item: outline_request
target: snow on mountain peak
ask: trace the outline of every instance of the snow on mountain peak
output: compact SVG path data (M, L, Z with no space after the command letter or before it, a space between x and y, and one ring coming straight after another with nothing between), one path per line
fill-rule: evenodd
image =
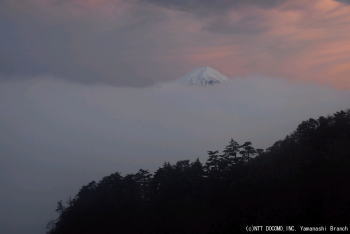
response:
M200 67L196 69L182 77L178 80L180 83L188 85L207 86L218 84L219 84L228 80L228 78L227 77L216 70L210 67L205 66L207 67Z

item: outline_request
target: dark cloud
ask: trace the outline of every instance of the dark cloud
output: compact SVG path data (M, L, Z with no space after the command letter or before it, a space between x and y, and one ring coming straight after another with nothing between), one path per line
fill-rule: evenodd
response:
M156 0L140 0L141 2L145 2L155 4L160 6L169 8L202 14L213 14L226 12L231 9L242 6L252 5L260 7L273 7L286 1L284 0L214 0Z
M350 0L334 0L342 3L350 4Z
M289 0L214 0L143 0L139 0L139 1L152 4L163 7L176 10L187 12L206 19L203 29L211 32L227 34L244 34L259 33L265 29L260 24L262 21L258 15L254 16L250 15L234 22L227 17L227 13L228 13L236 9L238 10L242 7L252 6L262 8L268 8L275 7Z
M229 19L227 16L223 16L213 17L203 26L203 29L211 32L225 34L254 34L262 32L267 29L264 27L266 26L261 23L265 21L262 19L262 15L247 15L243 17L240 19L234 21Z

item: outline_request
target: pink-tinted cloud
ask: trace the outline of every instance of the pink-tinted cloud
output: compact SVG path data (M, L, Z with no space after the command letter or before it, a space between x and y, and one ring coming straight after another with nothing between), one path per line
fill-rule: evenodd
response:
M256 22L249 21L247 25L241 25L241 28L253 26L257 28L255 33L234 32L222 34L218 44L209 47L203 46L192 49L192 53L186 58L193 64L213 64L217 67L232 75L246 75L250 73L268 75L320 83L335 86L339 88L350 89L350 8L338 2L330 0L308 1L299 0L287 2L277 8L251 8L238 11L233 9L230 15L225 18L227 24L244 23L246 18L256 20Z
M86 77L97 82L103 82L119 84L117 74L125 78L122 83L143 84L176 78L195 66L207 65L216 67L224 73L234 76L240 76L252 74L319 83L345 89L350 89L350 5L334 0L296 0L266 1L262 5L261 1L238 1L234 4L222 2L209 13L214 3L207 1L192 1L192 5L187 5L186 1L128 0L30 0L20 4L16 1L4 0L5 6L0 13L5 16L14 38L3 44L4 50L11 59L2 59L8 62L5 68L12 66L19 70L24 66L63 76L74 77L69 79L83 81ZM65 57L63 62L58 59L65 54L70 55ZM195 6L201 4L200 12Z

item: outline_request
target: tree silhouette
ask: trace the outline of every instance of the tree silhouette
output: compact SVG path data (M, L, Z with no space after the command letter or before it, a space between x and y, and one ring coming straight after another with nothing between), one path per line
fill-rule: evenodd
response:
M232 233L245 231L243 227L247 225L269 225L273 224L284 225L346 225L350 219L350 184L350 111L340 111L331 116L303 121L294 132L274 144L266 150L254 148L250 141L240 144L232 139L221 154L217 151L208 151L208 158L204 165L197 159L193 163L185 159L174 164L165 163L153 173L143 170L124 176L118 173L114 173L97 182L93 181L82 187L76 196L65 204L60 200L57 207L58 219L50 222L48 234L110 234L114 233L133 234Z
M241 162L249 162L249 159L257 154L257 150L253 147L251 142L247 141L249 142L246 142L238 148L241 148L241 150L239 151L242 156L241 158Z
M227 161L228 166L231 166L238 163L241 160L239 154L238 156L240 146L239 145L236 141L231 138L230 142L229 143L225 148L223 151L223 156Z
M218 173L220 170L220 164L219 151L208 151L208 158L205 164L205 168L207 172L212 173Z

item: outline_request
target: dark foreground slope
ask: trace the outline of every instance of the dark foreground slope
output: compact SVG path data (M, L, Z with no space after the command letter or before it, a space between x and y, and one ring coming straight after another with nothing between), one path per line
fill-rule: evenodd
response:
M253 148L250 142L239 144L232 139L223 152L209 151L209 157L206 163L181 161L173 165L166 163L153 174L141 170L135 174L124 176L116 173L82 187L76 197L64 205L60 201L58 208L59 218L51 223L49 234L108 234L113 233L132 234L145 233L149 234L194 233L232 233L243 228L245 224L272 225L294 224L298 225L347 224L350 218L350 111L337 113L328 117L321 117L317 120L311 119L300 124L295 132L275 144L265 151Z

